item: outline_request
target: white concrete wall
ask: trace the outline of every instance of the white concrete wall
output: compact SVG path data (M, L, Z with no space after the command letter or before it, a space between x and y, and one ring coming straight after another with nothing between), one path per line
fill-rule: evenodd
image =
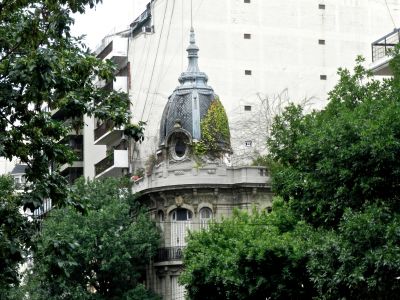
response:
M249 5L240 0L193 0L194 25L197 43L200 48L199 57L200 69L209 75L209 83L220 97L230 120L233 146L234 151L246 153L251 156L257 144L262 144L262 140L257 135L261 136L263 128L256 132L243 132L243 122L250 122L248 127L254 125L254 113L246 114L243 105L258 105L262 99L275 97L283 93L286 101L301 102L307 98L314 108L321 108L327 104L327 94L337 82L336 72L339 67L353 68L356 55L364 55L369 63L371 59L371 42L393 30L393 25L384 0L252 0ZM153 11L154 34L141 34L130 39L128 58L131 64L131 89L130 94L133 101L132 109L135 121L142 120L147 122L146 140L140 147L139 157L144 162L146 157L156 150L160 118L167 99L178 84L177 78L187 65L187 54L185 50L188 44L190 24L190 2L185 0L155 0ZM396 21L399 16L400 0L389 0L388 3ZM243 147L246 139L257 140L252 147ZM251 40L242 38L244 33L251 33ZM252 70L252 76L244 76L244 70ZM319 9L318 4L326 4L326 10ZM319 39L325 39L325 45L318 44ZM320 80L320 75L326 75L328 80Z
M11 172L15 165L15 161L11 161L3 157L0 157L0 175L7 174Z
M85 115L84 120L85 125L84 126L84 178L94 179L95 175L95 170L94 165L101 160L106 157L106 146L102 145L94 145L94 119Z

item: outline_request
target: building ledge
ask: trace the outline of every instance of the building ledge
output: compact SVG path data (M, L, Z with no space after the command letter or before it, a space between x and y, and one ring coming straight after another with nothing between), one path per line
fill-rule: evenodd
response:
M194 187L203 186L225 188L229 188L235 186L242 186L260 188L271 188L271 180L265 167L241 167L209 166L198 168L182 167L176 166L172 168L168 168L161 166L152 173L152 175L136 180L133 185L133 192L145 194L150 192L172 190L184 187Z

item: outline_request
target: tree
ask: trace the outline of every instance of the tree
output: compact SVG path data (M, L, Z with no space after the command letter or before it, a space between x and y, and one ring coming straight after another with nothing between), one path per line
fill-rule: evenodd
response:
M46 199L50 197L55 205L66 203L66 180L60 176L58 170L49 168L71 162L74 156L72 150L59 142L64 138L71 127L62 121L53 120L46 106L51 110L63 110L66 119L79 117L85 114L95 116L100 119L113 121L118 126L127 125L126 132L136 140L141 140L143 128L138 125L129 125L129 97L124 93L107 91L96 87L95 80L113 81L115 68L111 62L98 60L79 39L71 36L70 27L73 23L72 13L84 13L87 6L92 8L102 0L47 0L43 1L24 0L20 1L1 1L0 7L0 155L9 159L16 157L28 165L26 176L30 183L29 190L24 199L25 208L35 209ZM75 125L84 126L80 123Z
M96 87L95 80L113 81L115 68L110 61L101 61L92 54L79 39L71 36L70 27L73 23L72 13L84 13L88 5L91 9L102 0L46 0L40 1L28 0L10 1L0 1L0 156L10 159L17 158L28 165L26 177L30 184L18 204L3 204L9 209L14 208L14 212L8 211L6 221L19 225L18 205L33 210L41 205L44 199L51 199L53 204L60 206L67 204L75 205L79 209L85 209L78 203L69 201L67 182L59 173L57 166L73 161L74 153L61 142L71 127L64 122L53 119L50 110L62 110L66 118L75 118L74 128L83 126L78 117L85 114L95 116L100 119L113 121L117 126L126 125L125 135L133 137L137 141L142 139L143 128L139 125L129 125L129 99L126 94L118 92L110 92ZM17 246L21 241L18 236L24 236L26 227L17 225L7 237L12 245L16 245L16 249L21 249L23 245ZM4 256L2 262L6 262L5 268L12 270L20 261L19 255ZM8 191L0 196L2 204L10 200ZM2 287L11 283L4 277L0 277Z
M398 158L400 151L400 100L398 92L397 78L400 74L395 74L395 78L382 81L372 79L359 62L352 76L348 70L339 70L340 80L336 87L329 93L330 102L324 110L306 115L302 114L301 108L292 106L281 116L277 117L272 132L273 138L269 140L270 158L277 163L274 174L274 186L276 193L288 200L293 199L293 207L300 216L316 226L334 226L338 224L346 208L361 210L368 204L383 202L395 211L399 210L399 187L400 162Z
M26 217L19 212L20 206L19 200L14 193L14 182L11 176L0 176L0 192L2 196L0 198L0 279L0 299L7 298L9 294L16 285L18 285L20 275L18 271L21 263L23 263L30 245L32 235L35 229L34 224L28 221Z
M399 204L400 160L400 56L398 48L392 62L393 78L380 81L373 79L368 71L362 67L362 59L358 60L353 74L346 70L339 70L340 80L329 94L330 102L324 110L305 114L300 106L289 105L283 113L275 118L268 143L270 154L258 162L265 162L271 170L274 190L284 204L285 213L281 214L275 199L272 214L251 221L256 229L243 226L233 231L231 224L239 221L245 223L236 216L212 227L210 231L191 235L185 255L186 270L181 281L187 285L189 297L199 300L199 290L209 295L208 299L217 299L227 293L231 298L244 299L265 297L295 299L395 299L400 291L400 208ZM280 224L291 225L284 230L277 230ZM297 280L302 283L301 287L291 284ZM217 288L212 287L212 281L217 282Z
M181 277L182 283L186 285L189 298L194 300L200 299L311 299L314 295L314 291L306 269L306 246L305 239L310 237L310 229L303 223L299 223L282 200L275 199L273 210L271 214L255 211L250 215L245 212L235 211L233 217L211 225L207 231L194 232L190 233L188 245L184 252L184 262L185 268Z
M33 267L28 276L27 286L25 288L31 299L142 299L154 300L159 298L145 289L143 285L146 267L151 257L155 254L159 240L159 233L155 224L149 219L148 215L131 194L129 186L121 180L113 179L100 181L85 182L80 179L73 188L73 198L88 207L85 215L70 207L53 209L48 217L43 221L41 233L38 235L33 256Z

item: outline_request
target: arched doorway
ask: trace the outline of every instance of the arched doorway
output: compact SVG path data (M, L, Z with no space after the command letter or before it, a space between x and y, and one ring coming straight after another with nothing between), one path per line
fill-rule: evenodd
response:
M182 208L177 208L171 212L171 247L182 247L186 245L186 239L187 231L191 229L192 221L192 211Z

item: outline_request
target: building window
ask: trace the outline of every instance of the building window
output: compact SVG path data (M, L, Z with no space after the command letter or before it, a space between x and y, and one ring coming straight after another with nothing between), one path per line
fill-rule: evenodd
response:
M327 80L327 75L320 75L320 80Z
M244 34L244 39L251 39L251 34L247 33Z
M172 221L188 221L192 219L192 212L189 210L181 208L178 208L172 212Z
M252 146L252 142L250 139L249 141L245 141L245 146L247 147L251 147Z
M179 276L171 276L171 289L172 299L185 299L185 287L179 284L178 277Z
M245 75L252 75L252 71L250 70L245 70Z
M185 159L188 153L189 149L188 147L189 139L186 134L179 132L172 134L171 140L167 143L170 145L170 154L174 160L179 161Z
M249 105L245 105L244 108L245 111L251 111L252 109L253 108Z
M320 45L325 45L325 40L323 39L319 39L318 42Z
M200 211L200 221L201 229L206 229L208 228L208 224L212 219L212 212L210 208L202 208Z
M325 10L326 7L325 4L319 4L319 9L324 10Z
M244 0L244 3L250 3L252 1L248 0Z
M171 228L170 226L171 234L171 247L181 247L186 246L186 240L187 232L191 229L192 211L182 208L176 208L171 214Z

